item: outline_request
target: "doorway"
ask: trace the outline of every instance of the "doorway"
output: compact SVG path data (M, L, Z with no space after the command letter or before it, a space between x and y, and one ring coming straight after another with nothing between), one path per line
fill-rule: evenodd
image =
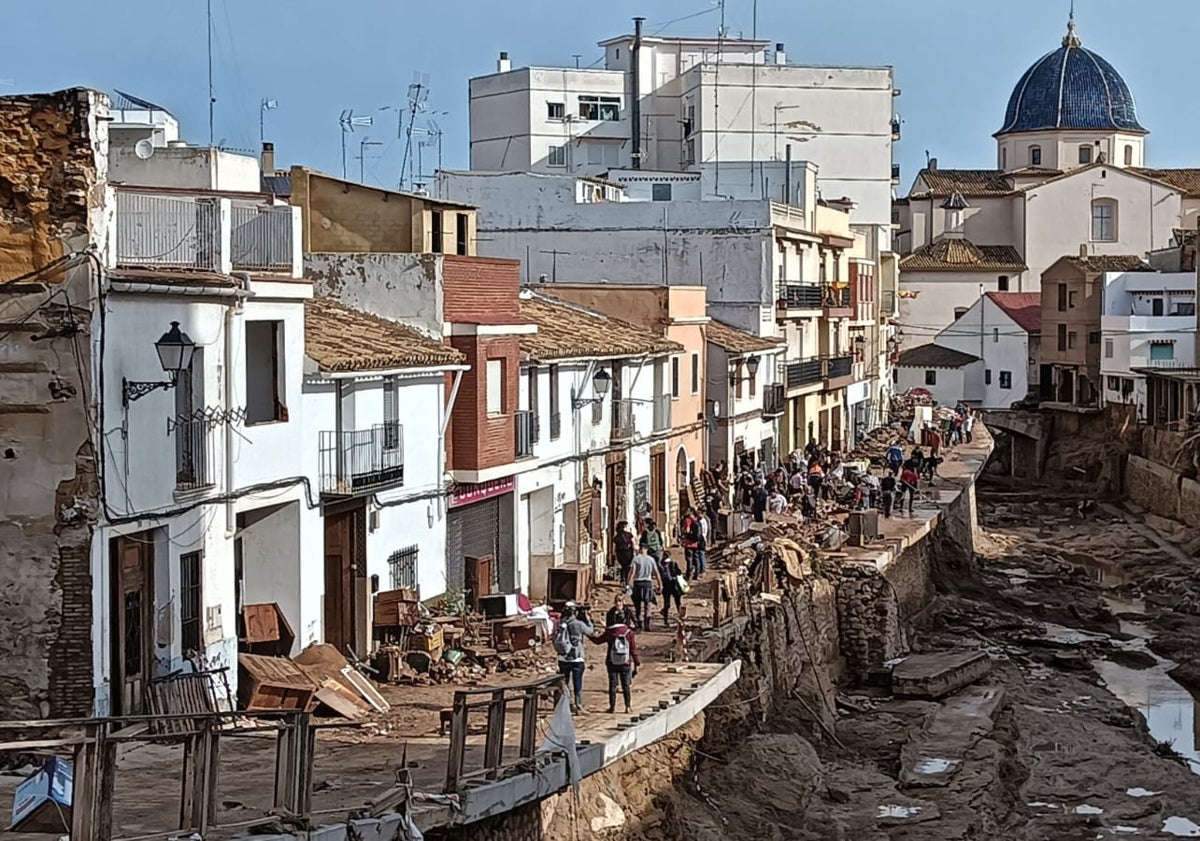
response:
M112 673L112 715L142 714L144 690L151 677L154 649L153 619L154 613L154 560L153 531L114 538L110 543L112 608L110 614L110 630Z
M326 508L324 513L325 531L325 567L324 630L325 642L334 646L344 655L354 652L361 655L367 650L368 636L368 580L366 572L366 503L362 499L348 505Z
M650 460L650 515L659 528L664 528L666 521L666 457L665 450L660 447L657 451L651 453ZM635 512L635 516L642 516L644 512Z
M608 454L609 461L606 465L606 502L608 510L607 532L604 539L606 562L608 557L607 548L609 536L615 533L616 523L622 520L627 520L627 467L624 453Z

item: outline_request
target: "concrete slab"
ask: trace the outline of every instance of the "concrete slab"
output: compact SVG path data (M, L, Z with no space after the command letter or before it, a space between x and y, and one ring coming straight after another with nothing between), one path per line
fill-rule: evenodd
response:
M1003 687L991 686L977 686L969 688L946 700L917 737L906 744L901 751L900 782L905 785L919 787L944 787L962 767L966 754L977 741L992 732L995 717L1006 701Z
M893 693L899 697L917 698L935 700L945 697L979 680L991 671L992 664L988 655L981 650L910 655L893 668L891 681Z

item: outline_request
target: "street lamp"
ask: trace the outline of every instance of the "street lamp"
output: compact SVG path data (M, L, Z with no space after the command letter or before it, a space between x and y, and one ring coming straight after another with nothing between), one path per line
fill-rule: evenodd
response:
M746 362L747 369L749 374L752 378L756 376L759 369L761 360L757 354L748 358Z
M195 350L195 344L190 337L179 329L179 322L172 320L170 329L159 338L154 344L161 365L168 378L164 381L130 381L123 378L122 385L123 405L127 405L160 388L166 390L176 386L180 372L190 367Z
M609 392L611 384L611 377L605 369L599 368L594 375L592 379L592 386L593 392L596 396L591 399L585 399L577 397L573 397L573 408L578 409L584 406L601 402Z

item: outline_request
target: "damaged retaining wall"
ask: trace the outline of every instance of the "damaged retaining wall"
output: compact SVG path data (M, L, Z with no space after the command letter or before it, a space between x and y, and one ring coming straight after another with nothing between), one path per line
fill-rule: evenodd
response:
M91 526L100 506L96 461L92 440L91 303L96 294L90 265L85 259L43 272L47 265L104 238L94 233L103 227L106 126L96 115L107 104L100 93L76 88L54 94L0 98L0 337L0 563L0 659L0 715L7 719L91 715L93 688Z

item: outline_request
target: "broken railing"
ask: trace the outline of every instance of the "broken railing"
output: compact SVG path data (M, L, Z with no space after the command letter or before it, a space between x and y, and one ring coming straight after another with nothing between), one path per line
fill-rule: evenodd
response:
M505 771L532 759L537 748L536 744L539 702L547 699L552 710L564 690L564 678L559 674L531 683L511 686L460 690L455 691L450 724L450 742L445 793L456 793L466 782L480 778L492 780L500 778ZM483 767L469 771L465 769L469 721L472 713L486 711L486 732L483 755ZM506 762L504 758L505 722L510 704L520 703L520 724L518 758L516 762Z
M273 798L274 812L302 817L310 813L316 730L322 727L345 725L314 725L308 713L256 713L254 722L246 725L243 712L218 712L200 716L189 714L58 720L0 721L0 755L40 753L69 757L73 765L68 817L70 838L94 841L115 841L114 828L114 792L117 774L117 749L121 744L150 743L183 745L177 829L139 837L171 837L192 831L204 837L217 827L217 781L222 739L254 733L277 732Z

